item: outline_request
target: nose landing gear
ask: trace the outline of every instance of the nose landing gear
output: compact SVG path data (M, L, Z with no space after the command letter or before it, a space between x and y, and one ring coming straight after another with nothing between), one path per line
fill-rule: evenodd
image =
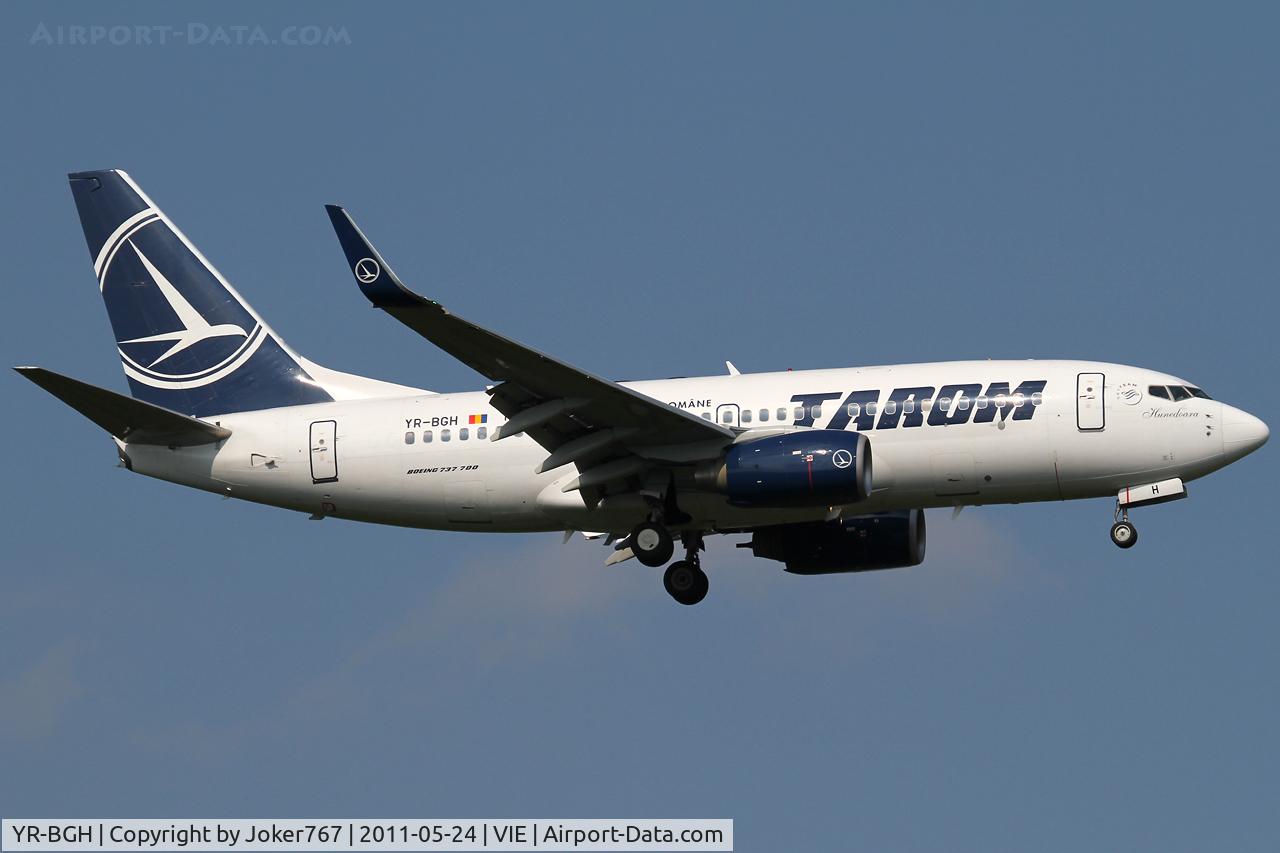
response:
M1123 549L1131 548L1136 544L1138 536L1135 526L1128 519L1127 508L1117 505L1115 513L1115 522L1110 529L1110 536L1113 543Z

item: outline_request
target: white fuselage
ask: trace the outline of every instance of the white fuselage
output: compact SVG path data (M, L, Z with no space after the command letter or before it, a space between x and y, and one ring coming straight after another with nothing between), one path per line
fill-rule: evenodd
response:
M1124 487L1177 477L1189 482L1239 458L1228 435L1233 408L1209 399L1165 400L1147 394L1151 384L1188 384L1174 377L1139 368L1095 362L1025 360L954 362L673 379L623 383L655 399L746 432L739 441L781 429L856 429L868 436L874 462L872 496L844 511L854 514L921 507L1025 502L1111 496ZM538 474L534 470L549 454L523 433L496 442L488 440L503 420L482 391L342 401L209 417L234 433L219 444L187 448L121 445L133 471L238 498L321 515L420 528L501 531L576 530L626 532L645 515L639 496L609 497L589 508L578 492L561 489L579 473L573 464ZM751 509L734 507L716 492L680 491L679 507L693 517L689 528L728 530L827 517L831 508ZM955 393L946 403L939 391L955 385L979 386L979 394ZM1012 395L1021 384L1043 382L1043 390L1015 401ZM893 393L901 389L931 389L912 394Z

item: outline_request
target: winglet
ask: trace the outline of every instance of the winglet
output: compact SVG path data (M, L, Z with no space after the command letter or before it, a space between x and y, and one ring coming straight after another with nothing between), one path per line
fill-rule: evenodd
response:
M734 376L740 375L739 369L734 365L732 361L725 360L725 364L729 375Z
M324 205L350 267L363 294L377 307L384 309L427 305L439 306L407 288L365 236L345 209L336 205Z

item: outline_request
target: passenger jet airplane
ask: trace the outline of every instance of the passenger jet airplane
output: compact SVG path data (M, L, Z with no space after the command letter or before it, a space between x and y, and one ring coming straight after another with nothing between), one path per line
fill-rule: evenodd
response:
M128 397L33 366L15 369L113 435L122 466L139 473L227 496L328 517L420 528L477 531L576 531L614 546L607 564L633 557L650 568L669 564L678 540L686 555L665 569L664 587L682 605L700 602L709 588L699 560L708 533L751 533L744 547L801 575L916 566L925 557L925 508L1105 497L1116 500L1111 539L1123 549L1137 542L1129 508L1185 498L1186 484L1259 449L1270 433L1261 419L1213 399L1189 380L1141 368L1085 361L970 361L744 374L727 364L729 375L620 383L594 375L460 318L407 288L341 207L326 208L362 294L376 306L490 380L483 392L439 393L329 370L301 357L279 337L127 175L113 170L70 174L71 188L132 395Z

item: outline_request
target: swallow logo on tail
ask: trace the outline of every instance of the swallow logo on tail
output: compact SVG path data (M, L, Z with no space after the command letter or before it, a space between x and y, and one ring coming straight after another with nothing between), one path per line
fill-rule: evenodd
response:
M181 241L166 222L152 215L133 217L128 227L119 229L113 237L114 246L104 247L99 282L110 311L114 308L132 318L145 317L144 329L135 329L135 334L116 341L127 377L152 387L162 389L191 389L216 382L238 369L259 349L268 335L243 304L229 292L204 259ZM186 292L222 297L202 313L173 279L179 277ZM181 272L167 274L163 268Z
M177 317L180 327L173 331L140 337L118 342L121 345L174 341L173 345L146 366L150 368L199 342L212 338L232 336L247 338L248 334L242 327L232 324L213 325L206 321L168 279L133 242L128 243Z

